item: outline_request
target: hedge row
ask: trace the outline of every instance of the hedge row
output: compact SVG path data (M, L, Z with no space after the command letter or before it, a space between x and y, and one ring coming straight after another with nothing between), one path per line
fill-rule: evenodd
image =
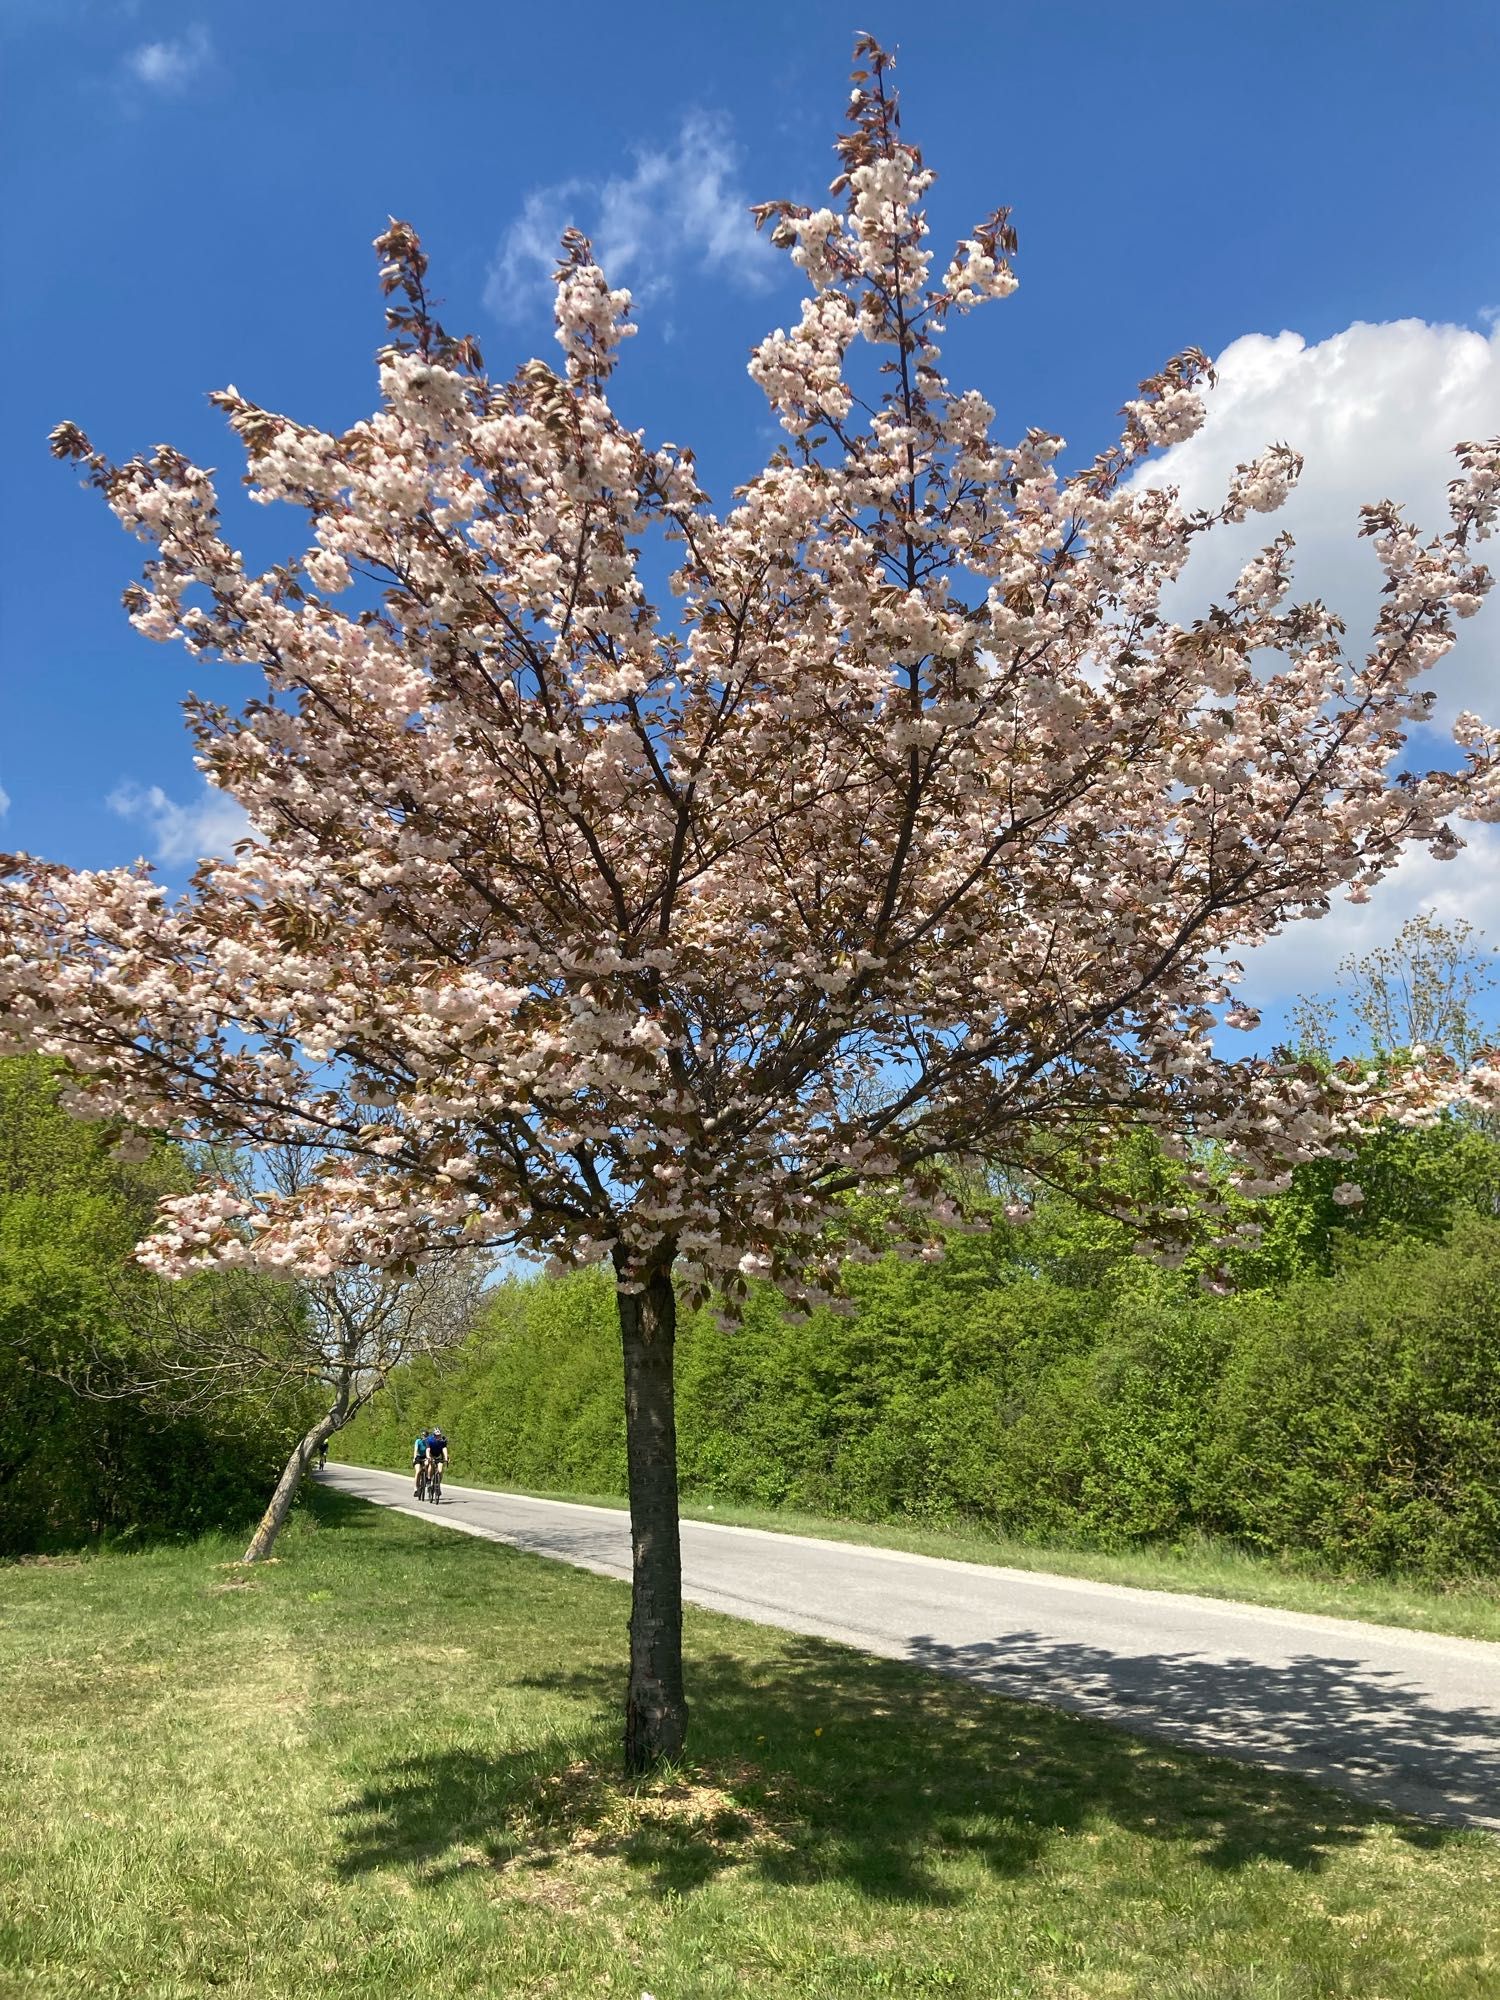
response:
M1174 1541L1200 1531L1367 1572L1416 1572L1434 1578L1500 1571L1500 1223L1461 1214L1443 1241L1369 1242L1346 1269L1218 1301L1135 1261L1096 1274L1025 1269L1005 1242L960 1244L945 1267L884 1264L858 1275L856 1315L793 1323L768 1291L726 1332L706 1314L687 1315L679 1344L679 1432L684 1493L866 1518L979 1519L1016 1533L1102 1545ZM405 1464L416 1426L440 1420L451 1438L458 1477L534 1488L620 1494L625 1477L618 1337L607 1273L504 1286L482 1331L442 1368L418 1366L342 1442L358 1462Z

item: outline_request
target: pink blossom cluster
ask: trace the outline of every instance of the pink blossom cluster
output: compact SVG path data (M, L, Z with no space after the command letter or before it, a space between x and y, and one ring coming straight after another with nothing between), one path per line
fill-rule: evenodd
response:
M1454 819L1500 816L1500 736L1466 716L1452 769L1404 773L1402 740L1431 703L1426 681L1489 586L1475 553L1500 508L1500 443L1461 446L1446 530L1425 539L1389 504L1363 517L1387 586L1369 651L1351 656L1332 612L1291 600L1291 541L1273 538L1223 601L1186 623L1163 607L1197 537L1283 503L1300 463L1284 445L1239 470L1216 514L1187 514L1171 491L1126 485L1135 464L1198 427L1207 361L1188 351L1140 388L1118 445L1069 473L1056 436L996 437L992 403L946 379L939 345L948 316L1010 293L1015 239L1003 210L963 238L935 284L925 208L933 176L901 134L879 51L858 81L830 207L759 210L809 287L799 320L759 345L749 366L790 440L722 511L700 490L692 456L623 426L607 398L631 308L572 234L556 274L561 373L538 359L500 382L431 316L420 244L403 223L378 239L391 326L375 414L337 436L264 410L231 387L216 398L246 451L252 498L301 510L307 535L287 563L255 574L226 536L211 476L168 448L116 467L67 424L54 437L152 553L125 601L135 627L245 677L242 704L189 703L202 771L245 807L254 836L171 901L146 868L81 872L11 856L0 901L0 994L6 1043L62 1057L90 1114L128 1128L263 1148L314 1143L330 1162L311 1187L249 1199L217 1187L168 1202L143 1257L165 1273L216 1262L310 1269L411 1263L460 1243L521 1244L568 1263L615 1254L629 1272L669 1257L699 1295L764 1276L811 1294L838 1215L840 1248L905 1239L926 1255L946 1221L944 1161L977 1156L1024 1181L1084 1172L1125 1127L1148 1127L1185 1162L1214 1141L1253 1194L1278 1188L1298 1160L1346 1149L1375 1117L1429 1118L1462 1095L1500 1094L1500 1060L1462 1079L1433 1059L1381 1077L1221 1055L1215 1030L1256 1025L1222 968L1282 927L1369 892L1412 840L1455 853ZM642 551L663 532L676 549L669 603L652 601ZM866 1183L892 1196L851 1212L842 1198ZM1187 1227L1183 1210L1150 1218L1159 1237Z

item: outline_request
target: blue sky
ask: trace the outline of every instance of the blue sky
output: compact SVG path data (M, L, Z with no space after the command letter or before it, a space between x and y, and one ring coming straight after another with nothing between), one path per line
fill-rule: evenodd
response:
M796 310L790 272L748 233L744 204L777 195L815 200L826 186L855 28L897 44L906 124L941 175L933 207L940 242L1004 200L1021 231L1020 293L971 321L947 348L953 370L991 396L1006 432L1041 423L1092 454L1139 378L1189 342L1227 358L1225 399L1184 479L1209 481L1257 427L1326 456L1327 477L1302 497L1309 586L1362 601L1370 578L1353 540L1353 504L1393 488L1434 520L1451 443L1500 415L1500 179L1490 150L1500 89L1500 8L1491 0L1160 5L801 4L423 8L383 1L0 0L7 275L0 318L4 488L0 526L1 842L81 865L112 865L147 851L175 876L197 840L214 836L176 708L191 679L228 696L228 683L133 635L118 605L139 553L44 446L51 425L68 416L117 458L167 439L234 476L234 456L205 393L231 380L266 404L335 429L369 409L381 317L370 239L393 212L422 230L450 326L477 332L498 372L551 345L539 261L549 235L571 218L596 231L618 278L643 292L642 335L628 350L618 398L632 422L695 448L720 495L764 456L770 427L743 364L750 343ZM1418 900L1500 917L1500 853L1484 836L1436 887L1420 857L1399 891L1267 957L1272 990L1325 981L1339 950L1373 941ZM1500 632L1493 604L1467 640L1453 695L1490 710ZM254 552L280 556L283 521L256 514Z

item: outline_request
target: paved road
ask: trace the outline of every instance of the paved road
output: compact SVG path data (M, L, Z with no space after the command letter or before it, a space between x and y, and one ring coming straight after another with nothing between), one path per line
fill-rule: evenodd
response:
M971 1679L1012 1697L1077 1711L1135 1731L1284 1770L1410 1814L1500 1831L1500 1645L1182 1595L1130 1588L695 1521L682 1530L685 1595L700 1606ZM608 1576L628 1578L630 1555L627 1518L617 1510L545 1501L448 1483L440 1510L414 1506L407 1477L330 1464L323 1480L341 1491Z

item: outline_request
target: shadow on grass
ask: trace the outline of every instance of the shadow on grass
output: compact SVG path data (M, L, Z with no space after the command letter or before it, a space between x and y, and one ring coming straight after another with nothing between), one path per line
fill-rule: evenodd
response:
M584 1738L491 1757L458 1751L396 1762L344 1809L345 1874L401 1866L432 1882L475 1864L537 1876L583 1857L609 1856L638 1871L659 1894L685 1894L732 1868L771 1885L840 1878L873 1899L942 1905L962 1899L943 1860L969 1858L1000 1877L1021 1875L1064 1839L1112 1829L1177 1845L1195 1864L1228 1872L1265 1859L1308 1872L1385 1821L1378 1811L1286 1778L1129 1737L1099 1723L997 1699L983 1690L811 1640L789 1639L777 1657L762 1664L719 1653L693 1661L693 1760L683 1771L634 1787L615 1776L619 1670L557 1671L519 1684L586 1699L598 1717ZM1439 1829L1403 1824L1400 1837L1418 1847L1436 1847L1451 1837Z

